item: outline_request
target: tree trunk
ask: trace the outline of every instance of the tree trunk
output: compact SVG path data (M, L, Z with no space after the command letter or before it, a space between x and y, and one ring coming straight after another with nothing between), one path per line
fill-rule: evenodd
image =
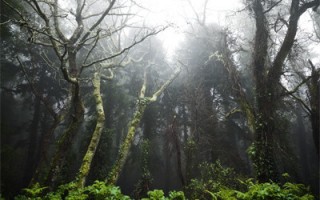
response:
M111 170L107 179L106 182L110 184L115 184L118 179L124 165L129 154L129 151L135 135L136 131L136 129L139 125L147 105L151 102L146 98L145 98L143 99L138 100L136 107L137 107L129 126L127 135L124 141L121 145L118 154L118 158L115 163Z
M72 85L72 97L70 113L71 113L71 122L66 130L63 134L62 137L58 143L58 148L56 152L52 161L50 169L45 182L53 188L54 187L65 161L65 158L74 138L78 131L82 123L84 116L84 108L82 102L80 98L80 86L78 82Z
M64 118L61 115L56 117L55 118L49 129L45 131L44 135L42 137L40 142L39 153L39 158L36 169L29 184L29 186L31 186L37 182L44 183L43 177L42 175L46 168L46 164L48 161L47 155L49 148L50 144L50 140L54 133L54 132L62 120Z
M182 186L185 186L185 181L182 168L182 158L180 144L179 136L177 130L176 132L177 126L176 121L176 117L175 115L172 123L171 126L171 132L175 149L176 153L177 165L177 173L180 179Z
M67 128L63 134L61 139L58 143L58 148L52 162L46 181L49 185L53 188L64 165L65 159L69 149L72 145L72 142L78 131L83 121L84 117L84 107L81 99L80 90L80 84L78 79L79 77L79 68L77 64L77 52L75 48L75 44L71 40L67 49L68 53L68 71L61 70L65 73L65 78L71 85L71 100L70 113L71 121Z
M299 160L301 164L300 165L302 169L301 172L301 178L303 182L303 183L307 183L307 178L310 177L309 174L309 166L308 159L307 146L306 137L307 133L304 126L304 123L302 115L303 115L302 109L299 104L296 112L297 122L296 120L297 129L296 133L298 136L299 154Z
M140 91L139 99L137 102L136 106L136 110L132 119L129 124L128 132L126 137L119 150L118 157L106 181L107 183L111 184L115 184L119 177L120 173L122 170L129 153L130 148L135 135L136 129L139 125L144 113L147 106L152 102L158 101L157 100L157 99L163 92L172 82L178 75L180 72L180 70L176 71L171 78L164 83L152 96L153 97L145 97L145 94L147 86L147 71L148 67L146 67L144 73L144 79L143 84Z
M254 165L257 177L260 182L277 181L278 179L278 175L274 155L274 144L273 135L274 127L271 120L267 117L262 117L257 119L257 127L255 135L254 152L252 152L253 165Z
M267 80L266 63L268 51L268 37L269 37L267 20L260 0L254 0L253 4L253 8L255 15L256 25L255 42L253 60L253 72L255 80L256 98L256 112L255 137L254 148L252 154L253 163L255 168L257 179L261 182L265 182L270 180L276 180L277 176L277 172L275 162L273 156L273 147L274 143L273 139L274 125L273 121L275 108L273 104L273 98L274 92L272 86L278 83L277 81L271 86L267 84Z
M89 173L91 166L92 161L97 149L101 136L104 126L105 116L102 99L100 89L100 75L96 72L94 75L93 85L94 87L94 96L96 103L97 121L96 126L86 153L83 159L82 164L79 171L78 178L77 176L78 187L84 187L85 185L86 179Z
M24 175L24 179L23 179L25 184L28 184L30 180L32 177L33 172L35 168L36 159L35 158L37 143L37 139L38 129L40 118L40 112L41 102L39 98L35 97L34 107L34 111L33 118L31 124L29 128L29 143L27 157L26 165Z
M319 68L318 71L310 60L309 59L309 63L312 67L311 82L312 83L308 84L310 94L310 98L311 116L310 114L312 128L313 134L313 138L316 150L318 156L319 158L319 138L320 130L319 131L320 122L319 124L320 118L320 104L319 100L320 96L320 81L319 83L320 77L320 72Z

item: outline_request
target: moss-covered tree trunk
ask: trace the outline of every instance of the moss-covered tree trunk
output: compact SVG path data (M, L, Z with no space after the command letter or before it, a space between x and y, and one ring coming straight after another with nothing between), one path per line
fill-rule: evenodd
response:
M84 157L78 174L77 181L78 187L84 187L85 185L86 179L89 173L91 166L92 161L97 149L101 136L104 126L105 116L102 99L100 89L100 76L101 75L96 72L94 75L93 84L94 89L93 94L96 103L97 121L96 126L86 153Z
M46 179L47 184L51 186L52 189L55 185L57 180L65 163L65 158L69 151L75 136L78 132L84 118L84 106L81 98L80 91L80 82L79 78L81 70L77 64L77 52L75 46L76 40L71 38L68 42L67 49L68 59L64 60L61 60L61 66L63 74L66 81L71 84L71 93L70 109L69 113L70 121L67 128L64 132L61 138L58 142L58 147L53 159L51 165L48 175Z
M120 173L122 170L127 158L129 154L129 151L135 136L136 130L139 125L144 113L147 106L152 102L158 101L157 100L157 99L162 93L172 82L178 75L180 72L180 70L176 71L171 78L164 83L152 96L153 97L145 97L145 94L147 86L147 71L148 67L145 68L144 77L144 81L140 91L140 94L139 99L136 104L136 110L134 114L132 119L129 124L128 132L124 141L121 145L118 153L118 157L114 165L111 170L107 179L106 180L107 183L111 184L115 184L119 177Z
M128 156L130 148L134 138L136 131L136 130L139 125L146 107L150 102L150 100L146 99L139 99L136 105L136 110L132 119L129 124L128 132L124 141L121 145L118 153L118 157L116 161L109 174L109 176L106 183L115 184L119 177L120 173L122 170Z
M72 98L70 111L70 115L71 121L61 138L58 142L58 147L50 166L50 169L46 178L46 182L51 188L55 187L56 181L57 181L63 167L65 163L65 160L66 156L70 149L70 147L75 136L77 134L80 127L83 121L84 117L84 107L82 101L80 97L80 87L79 82L77 82L72 85Z

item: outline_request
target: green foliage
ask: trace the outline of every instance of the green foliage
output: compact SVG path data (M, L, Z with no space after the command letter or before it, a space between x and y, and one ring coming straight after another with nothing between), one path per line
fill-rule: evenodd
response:
M254 143L253 143L248 147L247 152L250 157L254 157L256 154L256 147Z
M186 199L184 193L181 191L173 191L169 192L169 199L172 200L184 200Z
M218 160L216 163L204 163L199 166L200 174L200 179L192 179L190 183L186 188L189 199L211 199L234 200L240 199L241 200L249 200L253 199L258 200L295 200L301 199L308 200L314 200L313 196L309 194L309 189L303 185L289 182L282 185L273 182L259 183L250 178L245 180L237 176L233 169L229 168L224 168ZM282 176L288 179L289 175L287 173Z
M62 185L54 192L51 192L45 195L41 192L46 188L42 188L38 185L30 189L24 189L29 193L26 195L21 195L14 198L17 200L35 199L54 200L59 200L63 199L68 200L83 200L87 199L104 200L129 200L129 197L122 194L120 188L112 185L107 185L103 182L99 181L95 181L95 183L89 186L82 188L77 187L76 183L72 182L68 184Z
M310 194L308 194L308 188L301 184L296 184L288 182L282 185L273 182L261 183L257 183L252 181L252 179L248 179L248 181L241 182L247 186L247 191L243 192L228 188L222 189L218 192L212 193L210 192L212 199L231 200L229 199L249 200L253 199L258 200L313 200L316 199Z
M25 194L26 195L21 195L15 198L16 199L20 200L21 198L21 200L26 199L38 199L40 200L43 193L46 188L47 190L47 187L41 187L39 183L36 183L29 188L27 188L23 189L23 190Z
M107 185L103 182L96 181L93 185L87 187L87 192L88 192L90 197L94 199L100 200L105 199L124 199L122 200L130 199L129 197L122 194L120 188L112 185Z
M164 192L161 190L152 190L154 191L149 191L148 193L148 197L150 198L145 198L142 200L165 200L166 198L164 196Z
M170 192L168 197L166 197L164 196L164 192L161 190L153 190L148 192L148 198L142 198L142 200L184 200L186 199L183 192L181 191L172 191Z
M251 145L247 150L248 154L253 162L253 166L255 170L256 175L261 181L261 177L267 177L271 180L276 181L274 180L278 180L278 176L276 171L275 168L274 158L272 156L270 152L273 152L273 146L271 145L266 144L263 142L255 142L251 144Z
M211 199L211 192L215 193L220 191L226 188L233 188L235 189L240 187L240 183L236 180L238 179L236 174L232 168L227 168L222 166L221 162L218 160L214 163L209 163L205 162L199 165L199 169L200 173L200 178L191 180L189 185L185 188L188 195L191 199Z
M210 184L198 181L195 178L191 184L193 186L192 195L189 195L190 199L201 199L224 200L252 200L250 199L259 200L314 200L315 198L309 192L309 188L305 187L304 185L287 182L281 185L273 182L259 183L252 180L254 179L249 179L242 181L238 179L239 184L243 185L244 190L235 189L232 185L226 186L222 180L217 181L211 180ZM32 187L28 189L23 190L27 193L16 197L15 200L27 200L31 199L38 200L59 200L63 199L68 200L83 200L87 199L102 200L129 200L130 197L123 195L118 187L111 185L107 185L103 182L99 181L95 181L95 183L89 186L82 188L77 187L76 183L72 182L68 184L62 185L54 192L51 192L47 194L43 194L46 187L42 187L38 184L36 184ZM152 191L148 191L148 198L142 198L142 200L186 200L185 194L181 191L171 191L167 197L162 190L154 190ZM211 169L217 169L222 166L216 163L214 164L204 164ZM224 175L226 177L232 174L230 169L224 169L225 171L217 177Z

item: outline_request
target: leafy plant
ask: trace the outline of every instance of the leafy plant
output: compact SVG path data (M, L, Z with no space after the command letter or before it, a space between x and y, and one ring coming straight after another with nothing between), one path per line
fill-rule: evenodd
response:
M227 168L223 166L219 160L214 163L209 163L205 162L199 165L200 176L199 178L191 180L189 185L185 188L188 195L191 199L211 199L212 197L211 193L215 193L220 191L226 188L231 188L236 189L240 188L239 183L237 180L238 178L235 172L232 168Z
M169 192L169 199L172 200L184 200L186 199L184 193L181 191L173 191Z
M164 197L164 192L161 190L152 190L154 191L149 191L148 193L148 197L150 198L144 198L141 200L166 200L165 195Z
M305 186L301 184L296 184L289 181L289 174L286 173L282 176L288 181L284 184L278 184L274 182L258 183L251 178L244 180L235 173L233 169L223 167L219 160L215 163L202 163L199 168L200 172L200 177L197 179L192 179L190 183L186 188L186 190L190 199L211 199L234 200L249 200L253 199L258 200L296 200L300 199L307 200L311 200L316 199L309 193L309 189ZM254 154L254 149L253 147L249 150Z
M36 199L43 200L41 199L48 200L59 200L63 199L68 200L83 200L87 199L104 200L127 200L131 199L127 196L122 194L120 188L116 186L111 185L107 185L103 182L99 181L95 181L95 183L89 186L82 188L77 187L77 185L73 182L63 185L59 186L55 192L51 192L47 194L43 194L40 191L41 188L38 184L35 190L34 188L24 190L28 191L33 190L33 196L27 195L21 195L16 197L15 199L18 200Z
M171 191L169 192L169 196L167 197L164 196L164 192L161 190L153 190L148 192L148 198L142 198L142 200L184 200L186 199L183 192L181 191Z
M122 194L120 188L116 186L111 185L107 185L103 182L97 181L96 180L94 184L87 187L86 186L85 192L87 192L88 193L90 198L93 199L98 200L111 199L109 200L116 199L120 199L127 200L131 199L129 197Z
M244 182L247 186L247 191L243 192L232 189L226 188L214 193L209 192L213 199L232 200L232 199L237 200L235 199L242 200L249 200L253 199L258 200L315 200L314 196L308 193L308 188L301 184L296 184L288 182L282 185L273 182L261 183L257 183L252 181L252 179L248 179L248 181Z
M23 190L25 194L26 195L20 195L15 198L15 199L19 200L30 199L40 199L38 200L42 199L40 197L43 193L46 188L47 190L47 187L41 187L39 183L36 183L29 188L27 188L23 189Z

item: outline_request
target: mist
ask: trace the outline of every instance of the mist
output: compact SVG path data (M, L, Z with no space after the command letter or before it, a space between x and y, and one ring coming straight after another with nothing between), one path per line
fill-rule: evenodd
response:
M319 0L307 1L252 1L232 0L228 1L188 0L165 1L145 0L51 0L47 1L29 0L1 0L1 198L10 199L222 199L301 199L319 199L319 137L320 17Z

